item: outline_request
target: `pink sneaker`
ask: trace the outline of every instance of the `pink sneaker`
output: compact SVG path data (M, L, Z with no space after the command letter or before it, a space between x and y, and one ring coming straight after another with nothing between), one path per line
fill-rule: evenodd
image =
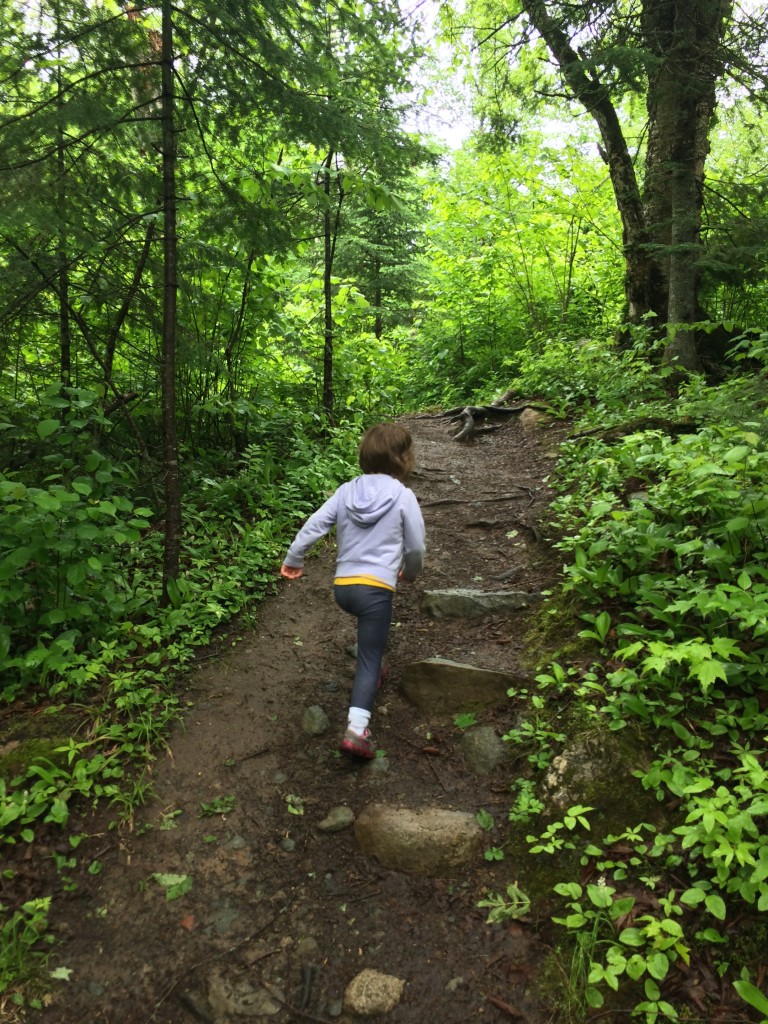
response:
M374 759L376 754L376 749L372 741L370 732L367 728L362 736L347 728L339 746L339 751L347 756L358 757L366 759Z

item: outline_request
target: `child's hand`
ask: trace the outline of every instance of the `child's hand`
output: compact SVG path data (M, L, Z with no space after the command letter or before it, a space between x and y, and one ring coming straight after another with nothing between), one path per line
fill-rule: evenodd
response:
M302 568L288 566L284 563L280 569L280 575L287 579L292 580L300 578L303 574Z

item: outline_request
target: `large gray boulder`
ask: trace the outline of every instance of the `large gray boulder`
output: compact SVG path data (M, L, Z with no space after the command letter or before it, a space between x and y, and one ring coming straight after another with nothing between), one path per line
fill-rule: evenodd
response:
M507 692L510 687L527 686L531 680L514 674L478 668L472 665L439 658L432 658L410 664L406 669L399 689L407 700L426 714L435 717L449 717L461 712L479 711L485 708L499 706L507 700Z
M361 849L366 855L375 857L384 867L410 874L437 877L450 876L463 865L481 856L484 834L471 813L435 808L416 810L403 809L381 804L372 804L357 817L354 828L356 838Z

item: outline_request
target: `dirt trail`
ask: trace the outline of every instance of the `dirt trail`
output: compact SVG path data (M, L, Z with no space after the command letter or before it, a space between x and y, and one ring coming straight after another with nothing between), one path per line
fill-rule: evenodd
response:
M395 1024L521 1019L536 1024L546 1018L533 983L541 950L535 922L489 927L476 901L513 878L514 865L481 861L457 878L436 880L387 871L358 851L352 829L324 833L317 826L335 806L346 805L357 815L372 801L416 809L427 806L490 812L504 821L510 804L511 763L480 779L468 771L457 747L461 734L450 720L426 721L397 691L407 664L433 655L488 668L512 669L519 659L524 617L432 621L419 611L421 591L445 587L540 590L555 583L557 562L538 527L550 499L546 481L561 430L557 427L524 430L516 418L468 445L455 444L445 419L411 418L419 469L411 484L423 507L428 537L427 567L421 580L398 591L390 659L393 672L379 699L372 724L375 740L386 756L369 763L353 763L336 755L353 674L354 622L335 607L331 594L333 551L330 544L309 561L303 579L286 585L260 608L256 628L219 658L202 662L190 680L190 714L154 767L155 798L136 814L133 827L110 828L106 811L82 824L91 837L76 850L75 890L55 898L51 924L60 939L50 965L70 968L70 981L56 982L52 1005L37 1018L47 1024L180 1024L195 1022L334 1020L339 1017L345 987L366 966L406 980L401 1002L385 1019ZM302 726L304 711L319 705L331 721L323 735L309 735ZM509 729L517 712L511 705L478 716L501 735ZM192 888L177 899L168 900L158 875L188 876ZM100 862L100 874L87 873L93 860Z

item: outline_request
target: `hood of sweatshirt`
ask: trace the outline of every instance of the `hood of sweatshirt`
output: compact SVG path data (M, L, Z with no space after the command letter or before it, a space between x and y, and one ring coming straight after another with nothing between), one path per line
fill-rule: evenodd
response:
M400 481L386 474L364 474L350 481L344 490L343 503L350 520L359 527L368 528L374 525L395 503L403 487Z

